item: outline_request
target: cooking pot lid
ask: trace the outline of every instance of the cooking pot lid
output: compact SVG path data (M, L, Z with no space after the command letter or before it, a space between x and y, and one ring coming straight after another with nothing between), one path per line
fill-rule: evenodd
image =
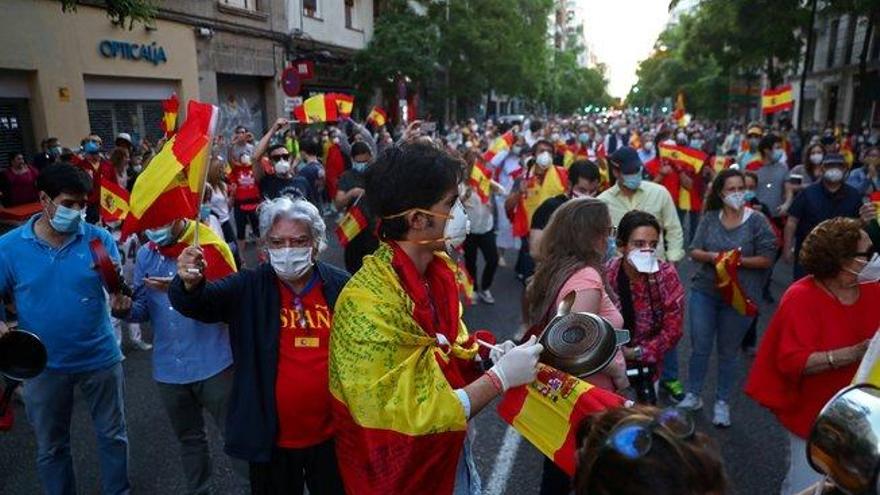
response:
M15 330L9 332L0 338L0 373L9 378L20 381L32 378L40 374L46 366L47 358L46 348L39 338L32 333L22 330Z
M628 341L628 332L624 331L625 337L615 330L611 324L597 315L589 313L570 313L554 318L542 333L541 342L545 348L540 361L579 377L587 376L602 370L613 358L619 345Z

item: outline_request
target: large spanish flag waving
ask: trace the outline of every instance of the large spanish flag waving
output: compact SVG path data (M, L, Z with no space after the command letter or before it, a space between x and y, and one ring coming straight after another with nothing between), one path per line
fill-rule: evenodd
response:
M365 257L362 267L345 286L336 303L330 345L329 376L339 466L348 495L429 494L452 495L456 470L466 437L467 421L464 409L444 371L446 366L459 360L472 361L477 353L477 345L470 337L460 317L461 307L456 294L454 264L444 253L431 262L437 273L442 269L450 293L445 301L434 301L439 314L446 314L447 304L454 304L454 313L460 316L452 324L458 336L449 340L444 334L429 335L416 320L416 311L423 318L425 309L416 304L398 277L397 268L399 262L392 247L383 243L373 255Z
M101 179L100 202L101 207L100 212L101 220L106 223L111 222L116 222L124 219L129 211L129 192L115 182L102 177Z
M513 235L517 237L526 237L529 233L532 218L535 212L542 203L550 198L564 193L568 186L566 170L552 165L546 173L542 182L539 182L537 177L526 178L527 188L526 192L521 195L520 200L513 213L512 221L513 229Z
M497 409L500 416L526 439L570 476L574 476L577 445L576 438L578 426L587 415L600 411L622 406L625 402L622 397L600 388L546 365L539 364L538 379L530 385L513 388L505 394Z
M157 248L164 256L176 259L184 249L194 243L195 230L198 225L198 234L199 246L203 251L206 264L204 274L206 280L211 281L223 278L237 271L233 255L227 243L214 232L210 227L203 223L190 220L186 228L177 243L170 246Z
M332 95L324 94L318 94L307 99L299 106L294 109L294 117L298 122L307 124L334 121L338 120L338 108L336 100Z
M778 112L784 110L792 110L794 103L794 98L791 84L787 84L776 88L770 88L762 92L761 104L762 114L766 115Z
M130 201L130 210L123 225L122 238L127 238L130 234L165 225L179 218L194 218L198 212L204 185L213 132L217 122L218 108L212 105L191 100L187 108L187 118L176 133L165 145L138 177L132 190Z
M735 309L740 314L746 316L757 316L758 312L758 307L746 294L739 282L737 273L742 255L741 250L736 249L719 253L715 261L716 277L716 285L724 301Z

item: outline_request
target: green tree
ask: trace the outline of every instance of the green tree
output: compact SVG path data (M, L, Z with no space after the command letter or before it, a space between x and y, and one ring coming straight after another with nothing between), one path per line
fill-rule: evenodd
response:
M127 26L130 31L137 22L147 25L152 23L157 12L157 8L152 0L107 0L92 2L84 2L81 0L59 0L62 6L62 12L75 12L78 5L83 3L92 4L96 4L104 8L109 18L115 23L121 26Z

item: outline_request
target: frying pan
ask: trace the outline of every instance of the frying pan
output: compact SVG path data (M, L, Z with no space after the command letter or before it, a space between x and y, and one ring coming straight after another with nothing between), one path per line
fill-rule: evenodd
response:
M5 380L4 392L0 402L0 416L4 416L14 390L22 381L36 377L44 370L47 362L47 354L45 346L35 334L24 330L13 330L0 337L0 372Z

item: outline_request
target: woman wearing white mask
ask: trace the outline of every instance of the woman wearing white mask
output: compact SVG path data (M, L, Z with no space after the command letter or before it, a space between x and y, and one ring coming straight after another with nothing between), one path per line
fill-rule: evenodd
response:
M747 394L770 410L788 432L790 449L788 473L781 488L782 495L795 494L822 478L808 465L805 452L806 439L820 410L837 391L850 384L870 340L880 325L880 283L880 261L858 219L838 217L820 223L807 235L800 252L800 261L807 275L790 286L783 296L763 338L745 388Z
M249 463L252 494L302 493L305 478L310 494L344 494L337 466L333 438L335 430L331 415L332 400L328 386L328 363L329 343L335 303L349 276L343 270L316 260L326 245L326 226L316 207L305 200L281 197L262 204L259 210L261 239L268 253L269 261L214 282L204 282L205 259L198 247L187 247L178 259L178 275L171 283L169 294L172 306L185 316L205 322L224 322L229 324L235 371L227 424L226 453Z
M721 257L739 250L740 260L731 278L738 281L741 294L747 302L759 301L764 279L776 253L776 238L765 216L745 207L745 184L743 172L733 169L726 169L719 173L714 180L706 201L705 210L690 247L690 257L699 265L695 268L688 297L690 335L692 344L685 398L679 403L679 407L696 411L703 407L702 391L712 352L717 340L718 360L718 374L714 407L713 422L716 426L727 427L731 425L729 401L736 381L736 362L740 344L756 312L747 308L749 304L734 306L734 300L724 296L717 286L719 279L716 265Z
M658 260L656 252L660 237L660 224L654 216L644 211L634 210L624 215L617 229L617 246L622 255L608 261L606 275L610 286L618 295L617 305L624 320L624 328L630 329L631 341L623 350L631 384L636 392L639 402L656 404L655 382L659 378L665 353L676 346L681 337L684 312L684 290L675 266L668 262Z

